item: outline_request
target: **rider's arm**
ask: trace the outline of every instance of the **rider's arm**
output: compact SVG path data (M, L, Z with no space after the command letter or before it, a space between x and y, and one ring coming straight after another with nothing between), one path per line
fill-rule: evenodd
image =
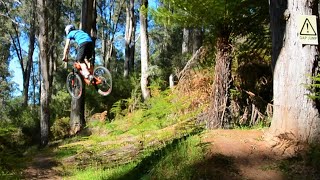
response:
M68 60L68 56L70 43L70 39L67 39L66 42L64 49L63 56L63 61L67 61Z

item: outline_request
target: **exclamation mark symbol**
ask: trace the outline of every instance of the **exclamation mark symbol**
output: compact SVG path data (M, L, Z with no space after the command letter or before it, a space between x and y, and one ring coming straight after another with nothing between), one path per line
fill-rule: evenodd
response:
M305 24L307 25L307 33L309 33L308 26L309 28L309 23Z

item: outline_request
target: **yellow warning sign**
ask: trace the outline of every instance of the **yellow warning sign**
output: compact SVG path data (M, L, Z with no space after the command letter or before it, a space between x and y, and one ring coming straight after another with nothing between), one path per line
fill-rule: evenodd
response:
M299 20L299 38L301 43L303 44L318 45L318 38L317 29L316 16L312 15L300 15Z

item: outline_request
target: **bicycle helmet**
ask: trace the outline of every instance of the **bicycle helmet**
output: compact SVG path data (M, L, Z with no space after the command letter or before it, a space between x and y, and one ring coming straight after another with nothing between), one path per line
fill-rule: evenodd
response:
M75 29L74 25L70 24L72 25L67 25L65 28L65 32L67 36L69 32L73 30L75 30Z

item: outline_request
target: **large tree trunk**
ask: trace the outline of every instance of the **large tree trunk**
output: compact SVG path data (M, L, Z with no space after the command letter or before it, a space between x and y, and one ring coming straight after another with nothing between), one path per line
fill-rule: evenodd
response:
M128 2L127 0L126 11L126 22L125 41L125 54L124 73L124 77L126 77L128 76L130 71L133 71L134 59L134 54L135 44L134 40L135 36L135 27L134 8L134 0L129 0Z
M149 51L147 27L148 27L147 22L148 1L149 0L141 0L140 15L140 22L141 42L141 87L143 99L146 100L150 97L150 91L148 87L149 84L148 79L149 78L148 74L147 70L148 71Z
M299 41L299 36L298 22L299 15L318 15L318 0L307 0L309 1L293 0L282 1L274 0L270 0L270 10L272 37L272 45L273 77L274 109L273 118L270 129L271 135L279 137L282 135L288 135L292 139L304 142L320 142L320 125L319 112L313 100L310 99L306 96L311 93L306 89L306 85L313 83L309 76L316 73L318 61L318 46L312 45L302 45Z
M215 71L213 87L213 98L210 110L208 114L206 127L210 129L225 127L229 125L230 115L229 107L230 103L230 94L229 92L232 81L231 78L231 64L232 60L231 53L231 48L228 41L230 39L228 34L224 36L218 37L216 48L217 48Z
M49 128L50 110L49 106L51 97L50 68L50 61L48 43L49 45L49 31L48 24L49 16L47 10L46 11L47 1L45 0L38 0L37 2L39 10L39 41L40 53L41 75L41 82L40 109L40 117L41 139L41 145L43 146L47 145L49 137Z
M70 131L71 135L75 134L81 130L86 125L85 116L85 86L83 82L83 89L82 96L78 99L76 99L72 98L71 106L70 123L70 127L71 127ZM95 0L83 0L82 7L80 28L84 31L91 35L91 36L94 42L96 38L96 27L95 29L96 21L96 4ZM93 53L93 59L94 57L94 53Z

